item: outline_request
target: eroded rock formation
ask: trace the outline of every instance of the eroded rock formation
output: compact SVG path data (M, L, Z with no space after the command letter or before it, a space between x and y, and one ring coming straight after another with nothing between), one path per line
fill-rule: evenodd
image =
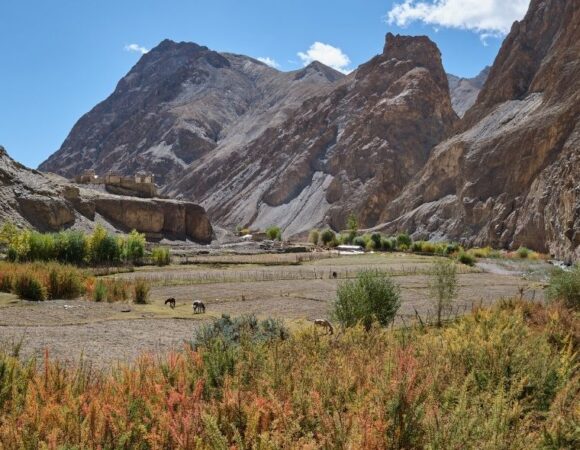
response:
M213 158L193 167L190 173L169 187L171 193L184 193L200 200L214 219L228 225L247 224L263 228L275 223L284 228L286 235L296 234L325 223L337 228L344 226L349 211L355 212L363 225L377 224L382 208L397 195L409 179L422 168L433 146L447 136L457 118L451 107L447 82L437 47L426 37L393 36L389 34L382 54L362 65L326 95L313 98L307 101L279 126L268 129L263 135L224 158Z
M404 191L402 195L386 209L383 218L388 222L379 229L407 229L422 237L447 237L474 244L516 248L521 245L569 259L580 258L580 2L556 0L533 0L525 19L514 24L500 51L478 100L459 125L460 133L438 145L423 169Z
M43 231L56 231L66 228L91 228L97 220L115 229L128 232L134 229L146 233L149 238L154 239L166 238L183 240L188 239L201 243L210 243L214 231L203 208L190 202L117 196L72 185L60 177L50 176L28 169L12 160L1 146L0 149L0 220L11 221L23 227L31 227Z

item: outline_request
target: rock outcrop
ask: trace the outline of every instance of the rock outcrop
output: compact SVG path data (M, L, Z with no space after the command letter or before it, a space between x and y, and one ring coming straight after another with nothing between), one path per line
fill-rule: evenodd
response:
M473 244L512 248L522 245L566 259L578 259L580 255L580 43L580 3L576 1L550 0L533 0L525 19L514 24L499 53L476 103L467 113L458 126L460 133L437 145L424 168L385 211L386 224L377 228L390 230L401 229L413 231L416 237L445 237Z
M163 185L184 175L198 160L228 153L260 135L263 131L284 121L290 112L311 96L322 94L336 82L343 78L343 74L316 62L300 70L284 73L270 67L252 58L228 53L219 53L193 43L176 42L165 40L145 55L139 61L119 83L112 94L78 121L59 150L38 168L43 171L54 172L70 178L81 173L86 169L94 169L100 176L111 170L128 176L140 171L153 172L159 184Z
M449 84L452 106L459 117L463 117L468 109L475 103L480 92L489 74L491 68L487 65L476 77L470 78L462 78L451 74L447 74Z
M280 125L268 129L261 136L224 158L213 158L194 167L189 174L169 186L170 194L184 193L201 201L212 218L225 225L248 224L262 228L275 224L281 226L287 235L300 233L322 224L329 224L337 229L343 227L349 211L355 212L363 224L376 224L384 206L397 195L410 178L421 169L434 145L447 136L457 118L451 107L446 76L437 47L427 37L407 37L388 34L383 53L358 68L328 94L308 100Z
M43 231L58 231L64 228L90 228L97 222L104 223L110 228L127 232L135 229L146 234L151 239L160 239L164 238L182 240L188 239L200 243L208 243L212 240L213 230L204 209L194 203L172 200L152 199L118 196L73 185L61 177L50 176L28 169L12 160L1 146L0 149L0 220L13 222L22 227L30 227Z

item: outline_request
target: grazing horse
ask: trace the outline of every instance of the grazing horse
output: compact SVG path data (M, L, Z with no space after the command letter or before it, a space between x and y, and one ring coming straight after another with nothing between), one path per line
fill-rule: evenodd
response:
M203 302L198 300L195 300L192 305L194 314L195 313L205 313L205 306Z
M334 332L331 322L326 319L315 319L314 321L314 325L317 326L321 327L325 329L329 335L333 335L333 330Z
M176 301L175 298L168 298L164 303L165 305L169 304L169 306L173 309L174 309L176 305Z

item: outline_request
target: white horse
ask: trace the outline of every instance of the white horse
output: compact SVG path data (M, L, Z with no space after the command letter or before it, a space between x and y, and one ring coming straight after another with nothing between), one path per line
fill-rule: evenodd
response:
M205 313L205 306L203 302L199 300L194 300L192 306L194 314L195 313Z

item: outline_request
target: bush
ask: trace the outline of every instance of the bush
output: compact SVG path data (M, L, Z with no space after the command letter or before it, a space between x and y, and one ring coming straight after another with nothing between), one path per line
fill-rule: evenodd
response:
M93 300L96 302L102 302L106 300L107 296L107 289L105 284L102 280L98 280L95 285L94 291L93 294Z
M393 249L392 240L386 237L382 237L381 240L381 249L384 251L392 251Z
M563 301L566 306L576 310L580 309L580 266L576 266L575 268L569 271L565 271L561 269L555 269L551 274L548 286L546 292L549 299L553 301L558 300Z
M457 256L457 260L461 263L470 266L474 266L476 261L475 257L472 255L468 253L461 251Z
M400 288L388 276L372 270L366 270L359 273L356 280L348 280L338 285L337 298L334 303L333 314L337 321L346 327L351 327L361 322L368 331L374 321L385 327L393 321L400 304Z
M458 288L457 271L454 262L448 259L437 259L433 266L430 283L429 285L431 294L435 302L435 308L437 321L436 323L439 328L442 323L442 316L443 312L451 307L453 301L457 295Z
M313 244L316 245L318 244L320 238L320 234L318 230L316 229L314 229L310 231L308 241Z
M460 245L456 243L450 243L445 246L444 254L447 255L452 255L462 250Z
M171 261L170 252L169 248L165 247L157 246L152 249L152 258L154 262L157 266L164 266L169 265Z
M407 249L411 247L412 243L412 239L410 237L407 233L402 233L397 236L397 247L401 249L401 246L406 246Z
M84 293L83 281L83 277L77 268L53 263L48 268L49 271L47 293L49 299L74 299L79 297Z
M13 278L12 274L5 272L4 273L0 273L0 292L8 293L12 292L13 286Z
M47 299L47 291L40 280L32 274L28 273L20 273L16 278L14 284L14 292L19 298L27 300L38 301L43 301Z
M361 236L358 236L353 239L352 244L364 248L366 247L366 243L365 239Z
M113 302L126 301L129 297L129 290L130 286L128 282L124 281L121 279L112 279L107 281L106 288L107 286L107 302Z
M204 346L208 346L212 341L218 338L228 346L233 345L239 345L242 337L254 343L260 343L275 340L285 340L290 336L289 332L282 321L270 318L260 321L253 315L243 315L232 319L229 315L223 314L221 318L210 324L206 324L202 326L196 331L192 344L194 349Z
M526 259L530 256L531 251L527 248L522 246L518 248L517 252L516 252L519 258Z
M276 226L272 226L266 229L266 234L269 239L274 240L281 240L282 238L282 233L280 227Z
M133 290L133 302L136 304L147 304L150 291L150 286L148 282L142 279L138 279L134 281Z
M144 234L133 230L126 238L122 243L122 256L124 260L130 262L134 263L143 258L145 253L146 239Z
M88 241L89 243L89 250L91 262L96 265L101 265L103 264L112 265L119 262L121 254L121 249L118 240L107 232L102 225L98 224Z
M336 240L336 236L334 232L330 229L326 229L320 234L320 239L323 245L328 246Z
M370 240L372 249L379 250L381 249L381 238L382 240L381 234L377 233L373 233L370 237Z

